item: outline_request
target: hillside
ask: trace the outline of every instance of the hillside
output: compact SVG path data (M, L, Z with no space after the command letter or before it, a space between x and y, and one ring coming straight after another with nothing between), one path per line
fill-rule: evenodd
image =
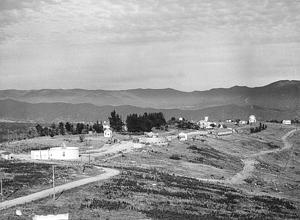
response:
M139 89L112 91L114 90L94 90L72 89L68 90L58 89L28 90L0 90L0 99L12 99L25 102L34 103L51 103L60 102L76 104L83 103L88 103L99 106L107 106L111 105L116 106L128 105L146 108L155 108L172 109L176 108L193 110L198 109L204 109L210 107L228 105L250 106L253 105L265 108L288 110L293 110L300 109L300 81L280 81L261 87L250 88L248 87L237 86L230 88L221 88L204 91L184 92L168 88L166 89Z
M115 108L125 121L127 115L131 113L136 113L141 114L145 112L163 112L167 120L173 116L178 117L179 116L194 120L204 119L202 118L207 115L212 119L217 120L223 120L229 118L234 118L247 119L250 114L255 114L258 118L263 120L272 119L282 120L281 119L300 117L299 111L291 111L262 108L257 106L246 106L228 105L208 108L197 110L164 109L147 108L143 108L126 105L120 106L97 106L90 104L80 104L58 103L40 103L34 104L6 99L8 100L0 100L0 120L6 120L36 122L70 121L86 121L107 120L110 113Z

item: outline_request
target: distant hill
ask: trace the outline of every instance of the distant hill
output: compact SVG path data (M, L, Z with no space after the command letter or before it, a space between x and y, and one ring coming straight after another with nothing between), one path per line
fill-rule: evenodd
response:
M247 105L248 106L227 105L196 110L165 109L143 108L128 105L118 106L98 106L91 104L81 104L59 103L39 103L35 104L6 99L8 100L0 100L0 120L22 121L33 122L44 122L51 123L49 122L68 121L75 122L86 121L97 121L95 120L103 121L107 119L111 112L115 109L122 117L125 121L127 115L131 113L136 113L141 114L145 112L163 112L166 118L169 119L173 116L178 117L185 117L186 119L199 120L204 118L204 116L208 116L213 120L222 120L230 118L237 119L237 118L247 120L250 114L255 114L259 120L277 119L279 120L300 117L300 112L296 110L285 110L271 109Z
M237 86L230 88L221 88L204 91L184 92L168 88L166 89L139 89L112 91L108 90L94 90L72 89L68 90L58 89L28 90L0 90L0 99L12 99L25 102L34 103L51 103L60 102L76 104L83 103L88 103L99 106L110 106L108 105L118 106L127 105L145 108L173 109L175 108L192 110L218 106L229 105L250 106L252 105L264 108L286 110L300 110L300 81L286 81L280 81L261 87L250 88L248 87Z

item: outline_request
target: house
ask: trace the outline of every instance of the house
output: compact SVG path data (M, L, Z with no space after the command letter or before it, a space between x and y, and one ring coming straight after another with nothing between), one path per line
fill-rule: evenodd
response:
M216 124L214 123L203 120L201 120L196 124L202 129L211 129L214 128L210 125L212 124Z
M204 121L208 122L209 117L207 116L206 115Z
M13 157L12 153L4 151L3 150L0 154L0 157L3 159L8 160L12 160L13 158Z
M75 160L79 159L79 148L77 147L66 147L65 145L61 147L56 147L44 150L32 150L31 153L31 159L36 160Z
M249 118L249 123L251 124L252 123L256 123L257 121L255 115L250 115Z
M231 123L233 121L231 119L227 119L226 121L227 123Z
M112 130L110 129L105 129L104 132L104 137L109 138L113 137L112 136Z
M287 125L291 125L291 120L283 120L282 123L283 124Z
M244 125L248 124L247 123L247 121L241 120L240 119L239 124Z
M187 134L182 132L180 133L179 133L178 137L180 141L185 141L189 138L187 138Z

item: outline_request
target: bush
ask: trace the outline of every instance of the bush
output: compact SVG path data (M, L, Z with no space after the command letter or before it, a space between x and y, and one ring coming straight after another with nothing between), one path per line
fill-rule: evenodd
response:
M174 154L170 156L170 159L176 160L180 160L181 158L178 154Z
M80 142L84 142L85 138L85 136L86 135L83 134L79 135L79 138Z

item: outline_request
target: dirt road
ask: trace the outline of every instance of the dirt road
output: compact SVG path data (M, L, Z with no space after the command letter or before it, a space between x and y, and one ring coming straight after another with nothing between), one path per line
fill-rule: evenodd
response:
M112 177L119 174L119 171L115 169L105 168L101 168L103 169L105 173L96 176L83 179L75 181L55 187L55 193L60 193L64 191L84 185L94 182L111 178ZM45 190L25 196L10 200L0 203L0 210L6 209L14 206L23 204L38 200L49 196L53 195L54 191L52 187L49 189Z
M255 168L255 164L259 163L258 162L255 158L261 156L271 153L276 153L281 151L290 149L292 146L293 145L289 143L287 139L293 134L297 131L297 129L293 129L284 135L281 139L284 144L284 147L277 149L262 151L255 154L253 154L247 158L243 160L242 160L244 164L243 170L235 175L229 179L225 180L225 183L236 184L240 184L244 182L244 180L251 176L252 173Z
M255 154L253 154L246 158L242 160L244 164L243 170L239 172L230 178L223 180L214 179L198 178L197 179L201 181L205 181L215 183L238 184L240 184L244 183L244 180L251 176L251 175L255 168L255 164L259 163L258 162L255 158L271 153L276 153L281 151L290 149L293 145L289 143L287 139L293 134L298 131L297 129L293 129L284 135L281 139L284 144L284 147L277 149L262 151Z

